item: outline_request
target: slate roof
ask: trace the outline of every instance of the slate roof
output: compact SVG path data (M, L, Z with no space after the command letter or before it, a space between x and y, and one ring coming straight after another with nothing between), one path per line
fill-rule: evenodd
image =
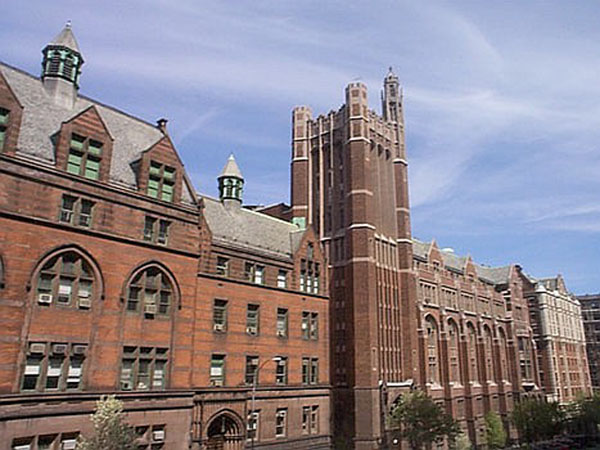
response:
M495 284L503 284L509 281L511 266L493 267L489 267L474 263L477 274L479 278ZM444 265L448 268L457 272L463 273L467 258L463 256L459 256L451 251L440 249ZM413 255L421 259L426 260L432 243L426 243L413 238Z
M243 180L244 178L236 162L233 154L230 154L226 164L221 173L219 178L224 177L235 177Z
M273 217L232 204L226 206L221 201L204 195L197 194L203 198L204 208L204 214L215 241L236 246L252 251L258 251L279 257L290 258L297 249L304 234L304 230L300 230L296 225Z
M81 54L78 44L72 31L70 23L68 23L59 34L51 41L50 45L64 46L71 49L76 51L77 53Z
M56 162L52 138L60 129L62 123L71 119L90 107L95 105L113 140L113 150L109 178L111 183L137 190L136 175L131 164L139 159L142 153L158 142L164 135L154 125L120 111L84 96L78 95L73 107L69 109L58 104L47 94L40 79L0 62L0 69L24 109L17 147L17 154L27 155L52 165ZM193 197L186 183L183 183L182 200L187 203L193 203Z

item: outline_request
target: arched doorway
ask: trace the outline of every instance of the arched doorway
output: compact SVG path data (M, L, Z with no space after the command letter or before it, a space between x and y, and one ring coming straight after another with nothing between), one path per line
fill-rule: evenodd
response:
M207 430L207 439L205 448L208 450L241 450L244 446L244 436L237 421L228 414L224 413L214 418L210 423Z

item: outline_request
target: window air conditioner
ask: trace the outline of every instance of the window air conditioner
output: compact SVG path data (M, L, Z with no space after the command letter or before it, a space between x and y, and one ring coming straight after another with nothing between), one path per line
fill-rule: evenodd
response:
M87 346L85 345L75 345L72 347L72 351L73 355L85 355L87 351Z
M67 344L53 344L52 347L52 354L57 355L63 355L67 352L68 346Z
M278 329L277 332L277 336L280 337L285 337L286 335L286 331L284 330Z
M47 344L41 343L31 343L29 347L29 352L38 354L43 353L41 354L45 353L46 345Z
M255 335L257 334L257 327L252 326L248 326L246 330L246 332L250 334Z
M152 433L152 440L155 442L163 442L165 438L165 431L163 430L153 430Z
M214 331L224 332L225 330L225 326L224 324L216 323L218 324L214 324Z
M87 309L91 307L91 299L88 297L80 297L78 301L78 304L79 308L83 308Z
M41 292L38 296L38 303L41 304L51 304L53 299L53 298L52 294L42 293Z
M144 312L145 314L152 315L156 314L157 310L157 308L156 304L145 304L144 308Z
M74 450L76 447L76 440L74 439L70 439L62 442L62 450Z

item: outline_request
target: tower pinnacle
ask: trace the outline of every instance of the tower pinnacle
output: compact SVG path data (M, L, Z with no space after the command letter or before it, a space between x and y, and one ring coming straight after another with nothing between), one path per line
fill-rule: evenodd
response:
M233 154L230 154L226 164L218 178L220 200L223 202L234 202L241 206L242 200L242 195L244 180L243 176L236 162Z

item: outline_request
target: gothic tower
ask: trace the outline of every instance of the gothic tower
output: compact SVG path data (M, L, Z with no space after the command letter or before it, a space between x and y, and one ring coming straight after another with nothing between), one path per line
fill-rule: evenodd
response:
M339 448L371 449L380 448L386 439L385 416L398 392L409 387L416 377L416 287L412 264L412 250L401 94L397 77L391 71L384 80L383 105L383 118L368 108L367 89L361 82L347 85L345 104L337 111L313 119L309 107L297 107L293 113L292 161L292 213L296 222L308 222L317 230L328 259L330 278L331 381L334 387L334 427Z

